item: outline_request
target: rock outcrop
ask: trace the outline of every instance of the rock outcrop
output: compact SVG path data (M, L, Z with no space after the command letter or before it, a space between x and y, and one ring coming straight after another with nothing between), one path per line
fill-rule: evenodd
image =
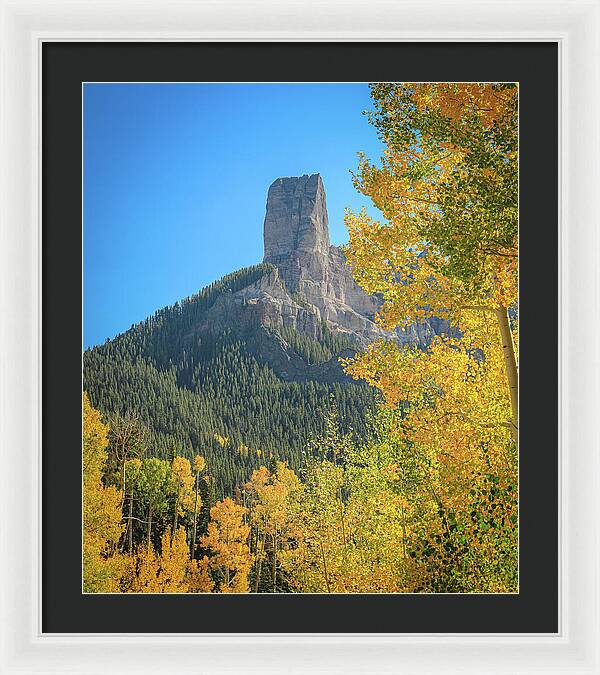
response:
M296 290L296 285L299 280L298 271L291 262L303 254L308 259L319 260L327 257L330 246L325 191L320 174L314 174L309 176L278 178L270 187L268 191L266 212L264 224L264 261L279 267L289 265L289 276L285 279L290 285L291 290Z
M297 177L279 178L269 187L264 225L264 261L276 267L281 280L293 298L308 306L325 321L331 330L349 333L360 348L378 338L386 337L404 343L427 344L435 334L448 328L443 321L434 320L391 334L382 330L373 320L380 304L376 297L366 294L354 281L342 251L338 247L330 246L325 189L320 174ZM312 334L313 330L299 324L295 317L291 322L299 330ZM288 314L297 314L294 310L288 309Z
M264 263L268 264L268 271L254 283L234 293L221 296L208 312L199 330L221 331L225 328L244 335L247 345L258 357L267 362L285 379L318 379L329 380L344 377L335 355L331 362L310 367L291 351L277 333L278 328L292 329L321 343L326 330L343 337L359 350L379 338L394 339L401 343L425 346L437 332L448 329L442 321L435 320L391 333L382 330L373 320L381 303L376 296L368 295L355 283L343 252L330 244L325 190L320 174L298 177L279 178L269 187L264 224Z
M272 264L278 270L280 279L292 296L311 308L333 331L350 332L361 346L384 334L372 320L379 304L375 297L366 294L354 281L343 254L338 248L330 245L325 190L320 174L299 177L279 178L269 187L264 225L264 262Z

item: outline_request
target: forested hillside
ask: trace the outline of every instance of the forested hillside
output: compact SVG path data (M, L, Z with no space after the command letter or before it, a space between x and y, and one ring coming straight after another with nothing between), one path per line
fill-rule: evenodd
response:
M270 329L257 325L254 334L237 330L235 323L219 332L208 330L196 331L218 299L249 286L273 269L266 263L232 273L184 301L158 311L154 315L113 340L84 353L84 386L92 403L107 416L135 411L149 430L148 447L150 454L167 459L176 454L190 458L199 453L205 456L215 480L216 495L223 496L242 484L261 463L272 465L277 460L288 461L293 468L300 467L302 450L310 439L324 431L324 405L334 396L344 430L353 429L359 438L364 434L366 414L374 409L375 391L363 383L349 381L331 382L308 379L304 381L287 381L278 376L266 361L258 356L249 344L255 344L257 331L263 341L283 341L286 351L312 366L336 359L338 354L347 354L352 340L333 334L323 325L320 341L290 328Z

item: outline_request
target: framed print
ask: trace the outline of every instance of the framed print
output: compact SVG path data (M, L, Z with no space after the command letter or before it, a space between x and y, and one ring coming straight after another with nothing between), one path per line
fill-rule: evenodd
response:
M71 509L59 477L80 470L69 454L54 452L44 473L46 531L54 545L45 552L44 629L56 632L94 620L86 608L93 602L99 617L118 601L122 626L135 619L135 602L164 606L162 632L188 630L192 608L202 608L202 630L222 630L221 621L238 631L253 606L267 630L288 632L294 620L322 633L333 620L346 630L371 614L366 631L387 631L391 620L408 632L432 627L427 602L440 623L452 616L456 631L507 626L503 612L514 613L510 631L557 631L556 467L533 454L520 458L517 446L546 430L544 458L556 453L555 429L545 413L557 392L545 364L556 357L554 340L539 347L528 315L555 313L555 304L529 256L539 235L533 225L518 232L518 217L545 208L544 222L556 217L557 200L547 186L555 180L556 148L548 139L554 126L557 45L360 45L364 64L420 63L411 79L382 72L374 83L343 83L340 65L357 58L357 46L342 44L79 45L54 43L43 48L46 220L72 184L63 159L71 146L83 155L83 387L80 358L48 357L62 372L62 392L71 372L83 394L83 491ZM73 317L73 273L58 253L80 242L79 207L72 223L61 205L62 231L47 240L46 288L63 287L48 294L47 315ZM117 81L131 50L165 69L158 82L143 82L143 74ZM282 81L279 72L330 60L333 64L324 82ZM82 98L82 140L63 103L71 91ZM52 395L47 414L59 428L79 428L63 419L61 397ZM511 404L511 374L518 366L517 352L528 357L520 370L521 404ZM444 54L449 68L443 82L433 82L425 66ZM77 581L82 551L65 554L83 520L83 579ZM353 142L384 158L378 169L363 149L352 181ZM190 81L198 63L210 63L216 81ZM499 69L490 83L467 69L472 62ZM239 63L266 75L264 83L244 82ZM278 612L258 610L266 595L277 595ZM64 341L48 327L47 349L50 354ZM486 149L475 169L453 158L478 155ZM154 311L132 326L130 319L149 305ZM160 309L155 302L174 293L180 299ZM189 278L189 291L180 291L177 269ZM82 82L82 73L93 64L96 80ZM527 393L545 377L544 395ZM419 242L435 235L439 251ZM46 447L61 445L48 428ZM377 133L361 135L368 118ZM464 207L467 179L472 203ZM385 130L392 116L400 130Z
M597 672L597 600L597 350L588 329L597 322L597 237L592 222L599 159L587 149L597 144L597 4L572 3L542 17L527 3L511 18L490 2L474 13L454 4L466 32L443 33L441 6L430 27L413 8L387 9L392 29L379 29L363 9L351 10L361 32L335 24L341 7L318 8L323 25L287 24L301 9L272 7L268 31L259 28L266 4L232 18L232 7L149 4L141 15L126 1L114 17L101 2L72 10L50 1L54 13L25 2L3 5L8 56L3 67L3 201L7 283L3 420L7 438L5 575L3 670L32 672L152 669L162 671L280 670L292 663L298 671Z

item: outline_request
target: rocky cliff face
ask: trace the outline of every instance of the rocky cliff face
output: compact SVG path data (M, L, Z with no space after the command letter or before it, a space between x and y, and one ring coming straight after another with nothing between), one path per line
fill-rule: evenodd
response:
M318 173L310 176L279 178L269 187L264 225L264 261L279 266L289 265L289 279L291 289L295 291L298 280L298 271L291 263L302 255L314 261L327 257L330 246L325 192L322 180Z
M291 329L320 342L326 330L346 338L359 349L380 338L394 339L402 343L426 345L436 333L446 328L440 321L421 324L405 331L385 332L373 320L380 303L376 297L366 294L354 281L342 251L330 244L325 190L320 174L297 177L279 178L269 187L264 225L264 260L271 268L258 281L234 293L221 297L210 310L201 329L218 330L227 327L244 334L248 345L258 356L267 361L284 377L292 379L316 378L331 379L336 368L327 363L320 368L308 368L297 355L292 354L283 340L274 338L278 328Z
M427 344L433 335L446 327L436 321L420 325L405 331L397 331L393 334L387 333L374 323L373 318L380 304L377 298L366 294L354 281L342 251L337 247L330 245L325 190L320 174L299 177L279 178L269 187L264 225L264 262L272 264L278 271L279 279L299 306L308 309L325 321L330 330L349 333L361 347L378 338L387 337L405 343ZM284 312L290 316L286 322L299 330L312 334L313 328L301 324L312 323L305 317L298 317L298 308L288 308ZM275 295L280 296L281 292L274 289ZM270 282L277 284L275 277Z
M372 320L378 306L377 300L360 289L354 281L341 251L336 247L330 245L325 190L319 173L308 176L278 179L269 187L264 228L264 262L272 264L278 270L279 278L294 298L326 322L331 330L351 333L361 347L383 333Z

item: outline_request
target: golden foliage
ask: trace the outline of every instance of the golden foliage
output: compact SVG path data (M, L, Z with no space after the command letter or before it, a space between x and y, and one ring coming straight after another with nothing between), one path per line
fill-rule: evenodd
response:
M247 509L235 503L231 498L227 497L211 508L211 520L208 525L208 532L201 540L201 546L211 551L210 566L220 577L219 592L224 593L249 593L248 575L252 564L252 560L247 541L250 528L244 521Z
M352 471L353 464L347 459L345 467L337 466L327 459L312 463L306 472L304 488L301 497L290 510L292 517L289 530L293 544L280 553L281 563L291 587L300 592L331 593L397 592L401 590L405 574L402 564L402 520L397 501L381 481L381 474L373 474L379 485L368 481L361 471Z
M187 458L180 456L176 456L172 459L171 468L171 478L176 498L176 504L177 516L182 516L194 510L195 496L194 487L195 479L190 462ZM203 458L197 457L195 461L198 461Z
M204 556L202 559L198 560L193 559L189 561L189 574L188 578L189 588L189 592L194 593L211 593L214 588L214 583L209 573L210 563L208 556Z
M518 145L517 88L506 84L374 84L372 89L376 110L371 119L388 145L380 168L363 158L356 182L360 190L371 198L388 219L385 223L373 221L364 212L345 216L350 238L346 253L356 279L369 293L380 293L385 300L376 320L389 331L434 318L445 319L452 328L445 339L437 339L427 356L407 353L384 341L371 347L364 356L346 363L351 373L379 387L390 404L413 399L447 401L438 422L453 427L507 428L516 440L518 425L518 382L516 312L518 297L517 149ZM417 422L417 428L429 425L431 420ZM504 187L501 191L494 181L501 181ZM425 415L425 405L419 405L419 411Z
M157 554L153 547L140 546L135 561L135 570L129 591L136 593L184 593L189 592L188 570L189 564L189 553L184 529L179 527L173 540L168 529L163 535L161 541L161 553ZM199 583L194 579L194 584Z
M201 473L205 470L206 462L205 464L205 459L204 457L200 455L196 455L194 458L193 465L194 473L199 474L197 473Z
M121 508L122 494L114 487L105 487L102 482L104 468L107 460L108 428L102 421L100 413L91 406L88 396L84 393L83 398L83 592L118 592L120 588L120 579L125 570L125 561L123 557L115 553L116 548L123 531Z
M410 449L416 462L425 461L429 474L420 476L421 487L402 503L407 516L419 512L419 535L407 538L411 528L403 525L413 561L410 584L417 590L449 590L452 583L461 590L514 589L516 582L517 528L516 504L518 408L517 322L518 284L518 164L517 88L509 85L477 84L373 84L375 110L371 118L387 146L379 168L363 157L355 184L384 212L387 223L376 222L363 213L345 215L350 237L346 253L357 282L370 293L380 293L385 301L376 321L390 331L435 318L446 320L447 331L436 337L426 349L408 348L383 340L370 346L362 355L344 362L348 373L380 389L389 410L397 410L387 436ZM404 467L394 464L386 469L392 477Z

